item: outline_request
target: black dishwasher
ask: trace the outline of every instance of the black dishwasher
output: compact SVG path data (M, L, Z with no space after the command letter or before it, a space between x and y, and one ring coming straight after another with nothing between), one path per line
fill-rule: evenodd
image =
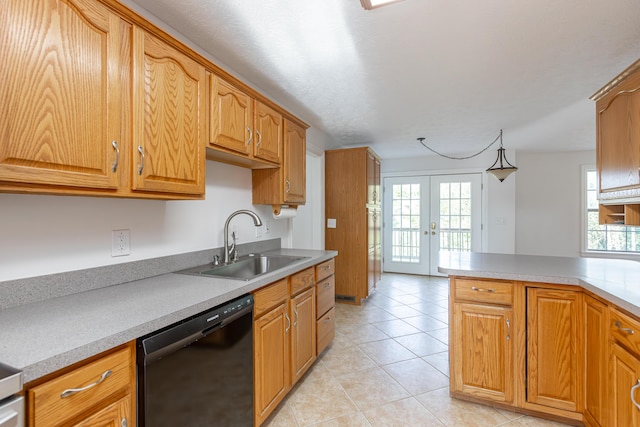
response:
M137 347L138 383L138 427L186 426L249 427L253 425L253 341L252 326L253 296L247 295L138 339Z

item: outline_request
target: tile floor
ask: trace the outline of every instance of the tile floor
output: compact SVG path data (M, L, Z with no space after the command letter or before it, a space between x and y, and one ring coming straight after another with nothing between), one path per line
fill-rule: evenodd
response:
M360 306L336 304L336 335L332 344L280 405L264 425L270 427L298 427L421 426L506 426L561 426L561 424L449 398L448 337L448 282L446 278L392 274L384 274L375 294Z

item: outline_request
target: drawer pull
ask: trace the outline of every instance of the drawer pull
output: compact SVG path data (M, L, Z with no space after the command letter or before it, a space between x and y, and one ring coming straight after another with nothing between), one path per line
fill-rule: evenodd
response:
M479 292L483 292L494 293L495 291L496 290L492 288L488 289L480 288L474 286L470 288L472 289L471 290Z
M634 330L629 328L624 328L619 321L616 321L615 324L616 327L621 331L626 333L630 335L632 335L634 334Z
M61 398L65 398L75 394L89 389L98 385L104 381L112 374L112 370L106 370L102 375L99 380L84 387L80 388L75 388L67 389L61 393Z
M634 397L634 393L637 388L640 388L640 379L638 379L638 381L635 385L631 387L630 392L630 397L633 404L640 410L640 406L636 401Z

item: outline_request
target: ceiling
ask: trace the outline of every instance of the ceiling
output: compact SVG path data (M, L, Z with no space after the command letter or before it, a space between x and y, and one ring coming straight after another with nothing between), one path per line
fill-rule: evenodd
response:
M327 134L336 147L370 145L383 159L430 155L415 139L423 136L430 147L450 155L469 155L489 145L503 128L506 149L538 151L595 149L594 103L587 98L640 57L640 0L405 0L367 12L357 0L132 0L171 26L228 67L229 71Z

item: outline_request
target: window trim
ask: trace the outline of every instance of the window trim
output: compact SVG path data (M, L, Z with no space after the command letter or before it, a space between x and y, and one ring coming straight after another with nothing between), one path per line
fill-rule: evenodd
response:
M581 165L581 209L580 256L583 257L604 258L627 259L636 261L640 261L640 253L632 252L612 251L588 250L587 245L588 240L587 236L588 232L588 224L587 215L588 209L587 186L587 171L598 171L594 164Z

